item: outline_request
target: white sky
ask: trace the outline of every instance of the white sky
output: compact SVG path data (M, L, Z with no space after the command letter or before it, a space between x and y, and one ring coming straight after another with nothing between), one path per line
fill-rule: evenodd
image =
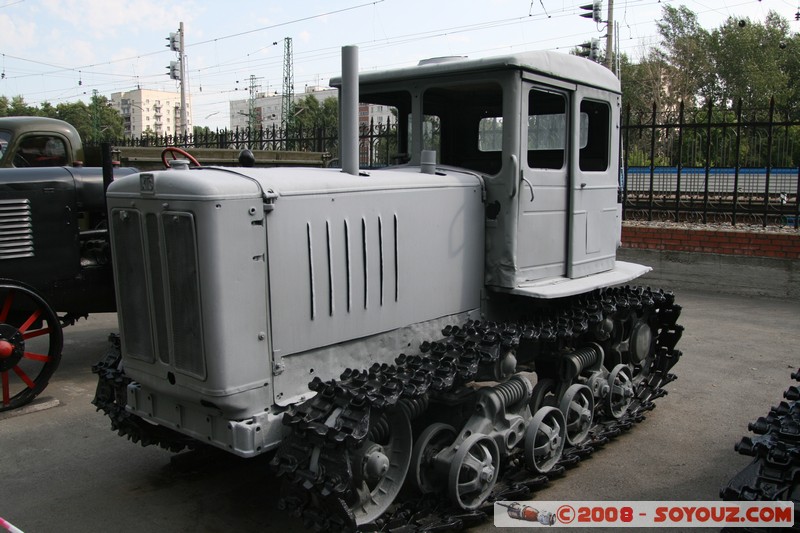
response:
M228 101L248 98L249 76L257 76L261 92L282 92L283 38L293 39L295 92L302 92L307 85L324 85L340 71L340 46L354 44L359 45L361 71L412 65L422 58L452 55L480 57L540 49L568 51L584 41L605 36L605 27L578 15L591 0L277 0L186 0L182 2L147 0L0 0L0 74L0 96L22 95L28 104L69 102L90 97L94 89L103 95L136 88L178 90L177 82L168 78L166 66L177 57L166 47L168 34L185 23L188 85L192 97L194 125L228 128ZM771 9L790 21L793 32L800 30L800 23L793 20L800 0L614 0L614 17L620 24L620 48L635 59L658 40L655 22L660 16L663 4L685 5L697 13L702 25L713 30L730 17L763 21ZM605 19L608 3L604 0L603 13Z

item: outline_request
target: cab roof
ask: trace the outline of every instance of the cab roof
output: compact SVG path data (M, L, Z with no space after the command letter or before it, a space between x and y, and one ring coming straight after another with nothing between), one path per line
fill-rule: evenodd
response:
M15 136L23 134L41 132L58 133L68 138L77 146L81 146L80 136L76 129L70 124L64 121L57 119L45 117L29 116L14 116L10 117L0 117L0 130L11 131Z
M419 65L383 71L363 71L359 73L359 84L373 84L416 79L431 78L470 73L478 74L501 70L518 70L546 76L586 86L590 86L620 94L620 82L610 70L592 61L573 55L548 51L533 51L508 55L475 59L461 57L441 58L421 61ZM331 78L330 86L341 87L341 77Z

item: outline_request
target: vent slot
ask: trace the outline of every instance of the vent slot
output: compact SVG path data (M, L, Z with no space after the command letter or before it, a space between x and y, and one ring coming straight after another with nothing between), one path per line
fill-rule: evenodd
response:
M334 278L332 252L331 233L330 222L326 221L327 256L328 275L329 295L329 316L333 316L334 312Z
M398 218L396 213L393 218L394 222L394 267L395 289L395 302L399 302L399 260L398 237Z
M310 316L311 320L316 319L315 283L314 272L314 261L312 239L311 223L306 223L308 258L309 277L310 297Z
M345 247L346 267L346 281L347 303L347 312L351 312L352 298L352 279L351 262L350 239L350 231L348 219L344 219L344 226Z
M33 229L30 199L14 199L12 200L0 200L0 260L7 260L34 257L33 237Z

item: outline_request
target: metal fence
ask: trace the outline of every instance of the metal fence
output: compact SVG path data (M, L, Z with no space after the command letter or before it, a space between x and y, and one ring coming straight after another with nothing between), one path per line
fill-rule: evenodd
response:
M183 135L151 135L134 138L124 138L103 140L117 147L158 147L175 146L185 148L209 148L239 150L246 149L257 150L325 152L335 157L339 150L338 128L313 127L305 129L301 127L285 129L274 126L270 128L262 127L258 129L242 128L200 131L196 134ZM386 166L393 163L397 150L396 132L397 124L390 121L384 123L371 121L360 125L360 163L362 167L377 167ZM333 159L332 164L336 164L337 160Z
M800 120L791 119L788 112L777 109L772 99L766 108L744 111L740 101L735 109L717 109L712 106L687 110L682 103L677 109L657 110L654 103L650 111L634 113L628 109L623 115L620 192L624 218L630 220L739 224L781 225L797 228L800 221ZM316 151L338 155L338 130L329 128L292 128L288 130L271 128L206 131L198 135L180 136L153 136L111 141L118 146L173 146L207 148ZM360 165L364 168L386 166L397 162L397 122L372 123L360 125Z
M765 109L744 111L740 101L734 109L716 109L710 104L705 108L686 110L682 102L677 109L659 111L654 104L649 112L632 113L629 109L623 118L623 154L621 191L625 218L629 220L772 225L798 227L800 180L800 121L790 118L789 112L778 110L773 99Z

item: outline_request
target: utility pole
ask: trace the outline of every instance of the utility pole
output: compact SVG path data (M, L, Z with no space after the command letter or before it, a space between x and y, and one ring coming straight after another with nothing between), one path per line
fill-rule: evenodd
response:
M613 36L614 32L613 9L613 0L608 0L607 30L606 43L606 65L608 69L614 71L614 65L613 58L615 50L614 45L615 41Z
M92 92L92 135L93 139L92 140L96 142L100 137L100 121L98 99L98 92L95 88Z
M184 23L180 22L178 34L171 32L167 39L169 43L167 47L173 51L177 52L179 57L178 61L172 61L168 67L170 78L180 81L180 96L181 100L180 107L180 131L185 139L188 135L188 125L186 109L186 90L185 55L185 40Z
M180 114L181 130L183 132L184 140L188 135L188 128L186 108L186 87L185 64L185 41L184 24L181 20L179 27L180 43L180 80L181 102Z

